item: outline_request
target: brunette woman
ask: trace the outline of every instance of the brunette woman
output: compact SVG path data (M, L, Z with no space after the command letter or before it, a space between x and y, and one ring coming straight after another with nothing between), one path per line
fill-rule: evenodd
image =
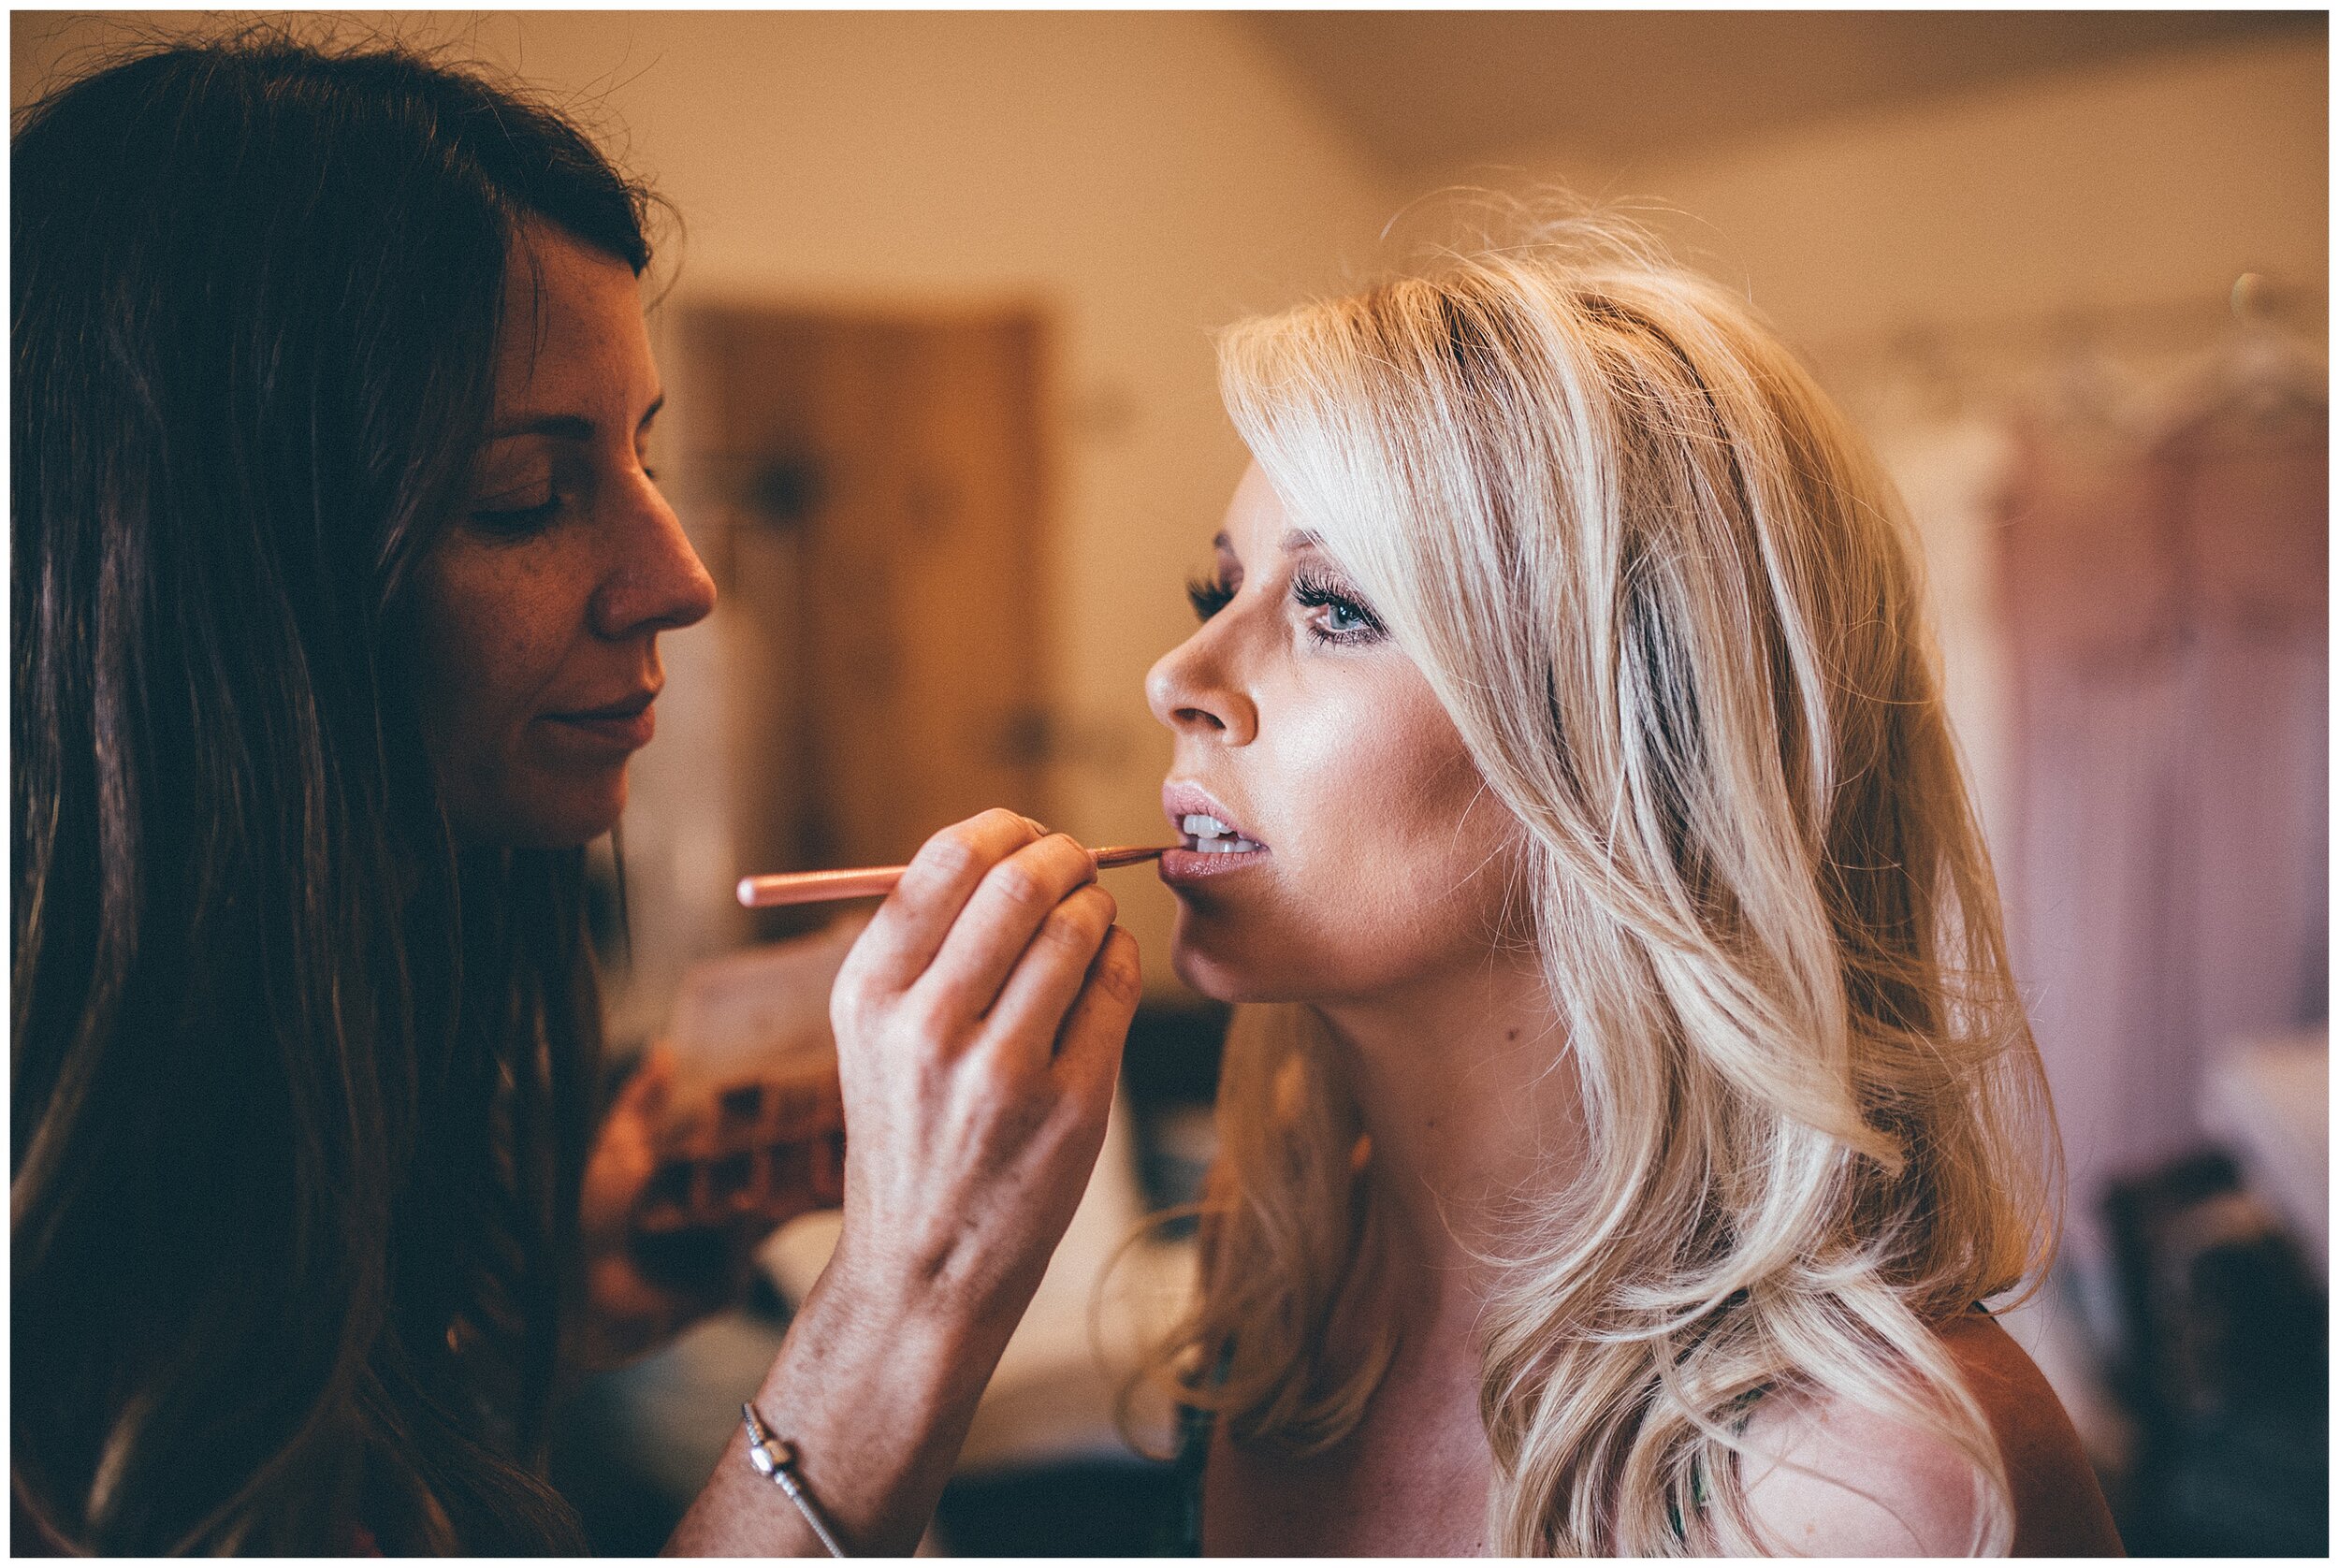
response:
M625 1221L642 1177L638 1099L603 1117L581 847L616 824L662 679L657 635L706 616L714 589L644 462L661 397L642 319L646 195L556 112L399 50L335 54L268 40L150 51L63 88L22 119L13 147L13 1476L19 1550L513 1553L581 1549L574 1517L543 1476L546 1411L565 1343L640 1342L694 1309L631 1264ZM1080 848L999 811L937 836L854 954L835 1003L850 1139L844 1243L758 1398L840 1535L864 1549L913 1544L974 1401L1086 1180L1135 993L1134 953ZM690 1545L735 1553L812 1548L804 1520L734 1453L690 1519Z

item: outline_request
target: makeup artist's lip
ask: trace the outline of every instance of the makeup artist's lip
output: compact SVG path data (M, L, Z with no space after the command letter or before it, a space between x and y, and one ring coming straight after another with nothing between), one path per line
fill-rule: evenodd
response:
M1213 794L1192 782L1173 779L1165 783L1162 797L1165 813L1183 841L1181 848L1167 851L1158 862L1161 879L1172 885L1202 882L1256 867L1271 853L1269 847L1253 836ZM1198 836L1185 831L1185 818L1204 815L1233 831L1229 835L1252 846L1241 851L1205 850L1197 848Z
M541 717L569 732L588 737L627 752L647 746L654 735L656 689L642 690L616 702L587 709L545 714Z

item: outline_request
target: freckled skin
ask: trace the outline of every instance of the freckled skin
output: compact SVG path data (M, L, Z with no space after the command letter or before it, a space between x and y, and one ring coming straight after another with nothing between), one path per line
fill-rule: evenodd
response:
M626 803L626 762L641 738L596 733L553 717L603 707L662 687L656 633L702 620L713 604L714 586L641 461L661 392L642 314L640 284L625 263L540 225L528 225L509 273L505 329L498 356L493 432L554 418L569 422L563 431L491 438L477 455L464 508L424 555L417 579L420 695L427 746L451 819L465 842L551 847L582 844L614 827ZM540 525L516 526L507 515L553 499L559 505Z
M1483 784L1453 724L1419 671L1392 640L1326 646L1309 634L1328 612L1292 599L1295 571L1345 580L1316 546L1286 538L1293 525L1256 465L1242 478L1225 518L1218 569L1236 596L1152 670L1146 686L1152 710L1177 736L1170 777L1200 785L1228 808L1236 826L1270 849L1256 866L1180 888L1173 965L1191 986L1220 1000L1338 1003L1390 995L1483 965L1499 930L1517 827Z

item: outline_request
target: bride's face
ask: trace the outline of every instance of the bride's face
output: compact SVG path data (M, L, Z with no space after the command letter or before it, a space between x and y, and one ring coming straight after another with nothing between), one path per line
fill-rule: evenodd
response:
M1523 910L1505 910L1517 825L1482 781L1451 720L1418 669L1387 633L1377 612L1306 533L1296 530L1256 465L1242 479L1215 543L1215 576L1194 593L1204 624L1153 668L1146 685L1151 710L1175 735L1175 758L1163 791L1164 808L1185 847L1163 857L1160 875L1180 898L1174 960L1179 975L1201 993L1226 1001L1365 1001L1483 966L1495 942L1522 925Z

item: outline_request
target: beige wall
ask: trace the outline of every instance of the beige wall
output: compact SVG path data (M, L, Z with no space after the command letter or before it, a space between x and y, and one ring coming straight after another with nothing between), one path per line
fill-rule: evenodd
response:
M2320 297L2328 270L2327 50L2319 41L2201 49L2046 77L1916 107L1831 121L1728 149L1618 165L1528 147L1453 175L1508 188L1554 180L1594 194L1651 200L1678 210L1652 220L1704 268L1744 286L1789 338L1818 351L1925 327L2051 321L2055 313L2201 303L2210 323L2238 273L2265 271Z
M453 37L468 54L518 73L578 106L679 209L689 227L676 298L940 303L1030 299L1053 314L1065 439L1056 472L1051 580L1033 585L1033 603L1048 616L1055 662L1053 699L1074 740L1056 789L1062 827L1097 843L1159 839L1158 786L1169 747L1140 702L1143 671L1191 625L1181 583L1200 563L1242 458L1215 400L1210 327L1336 281L1341 257L1372 240L1387 198L1328 123L1287 89L1246 33L1212 14L564 13L399 16L373 23L422 41ZM626 828L637 956L646 982L619 1027L654 1023L681 960L731 939L731 864L717 771L702 761L719 741L710 629L669 635L661 737L638 765ZM200 23L187 14L94 19L16 13L11 25L18 102L93 41ZM1156 986L1166 985L1170 902L1149 875L1123 873L1112 882ZM687 448L688 407L676 407L667 435Z

